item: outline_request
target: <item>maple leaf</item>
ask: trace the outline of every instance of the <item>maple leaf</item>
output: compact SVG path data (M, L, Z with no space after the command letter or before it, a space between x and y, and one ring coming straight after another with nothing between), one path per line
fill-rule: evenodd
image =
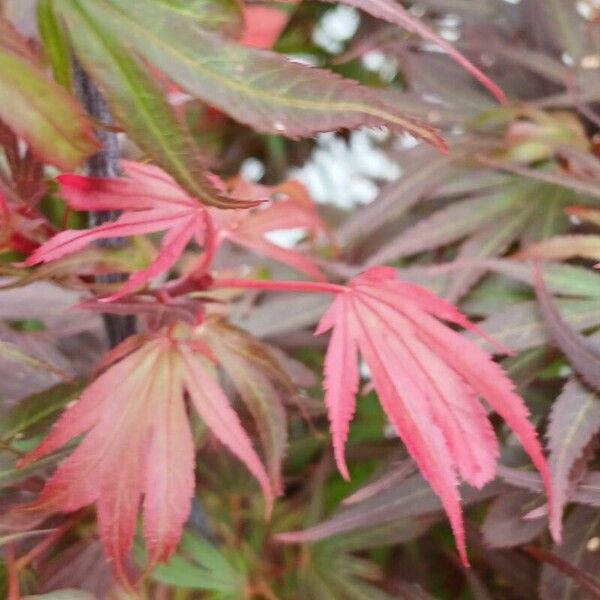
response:
M270 242L263 236L270 230L303 227L313 232L325 228L300 183L291 181L273 188L238 184L233 191L245 197L237 200L239 206L246 208L260 205L269 194L285 194L286 198L256 212L208 209L193 198L159 167L123 160L120 165L126 177L104 178L67 174L58 176L61 193L72 209L89 211L118 210L124 211L117 220L94 228L60 232L32 253L26 261L27 265L50 262L78 251L96 240L165 231L158 255L147 268L133 273L121 289L103 300L115 300L133 292L146 282L170 269L177 261L191 240L202 246L208 246L207 256L212 257L218 245L227 239L232 242L285 263L315 278L322 278L321 273L308 258ZM209 238L207 230L212 233L213 221L217 224L217 233Z
M126 339L123 351L117 346L112 357L118 358L129 349L129 354L111 366L86 389L76 403L68 408L42 443L20 461L22 467L57 450L73 438L85 433L84 439L47 482L39 498L27 507L31 510L71 512L92 503L96 504L100 537L116 577L127 585L128 579L125 561L133 539L140 502L143 495L143 529L150 565L169 559L179 541L184 523L189 515L194 488L194 446L186 412L185 391L201 419L218 440L243 462L261 485L269 513L273 502L273 492L269 478L250 440L217 380L209 351L198 336L198 332L180 324L147 341L131 351L132 342Z
M376 17L397 25L406 30L417 35L423 39L434 44L444 51L447 55L469 73L487 89L502 104L506 105L508 101L502 90L487 76L446 40L432 30L419 19L412 16L409 11L393 0L341 0L341 2L362 10ZM338 0L324 0L328 2L333 2Z
M569 360L571 364L586 384L598 392L600 391L600 354L595 343L573 330L564 320L558 310L553 299L544 282L539 265L534 264L534 285L541 313L544 318L546 327L551 337Z
M287 428L284 398L292 398L298 394L294 384L265 346L243 330L233 326L219 318L206 318L204 329L207 343L219 362L257 426L257 431L274 491L281 494L283 487L281 468L287 446Z
M30 211L22 203L17 207L10 203L0 189L0 252L9 251L14 251L28 253L33 251L39 244L37 239L43 236L45 231L45 226L42 220L31 216Z
M289 20L289 15L286 11L276 7L262 6L244 6L244 16L245 26L243 35L240 41L245 46L264 49L271 49L285 28Z
M387 416L426 479L440 498L451 524L462 561L467 564L464 529L457 486L458 476L478 489L494 478L498 451L496 436L478 397L482 397L505 421L520 441L543 478L551 507L551 486L548 468L525 404L513 391L513 384L487 353L463 336L436 320L442 319L469 329L479 331L455 307L418 286L396 280L394 269L376 266L353 279L346 290L338 295L319 323L317 334L333 329L325 360L325 400L331 425L336 462L343 477L349 478L344 456L344 447L354 410L359 378L357 364L359 352L369 367L374 387ZM552 513L551 528L555 538L560 539L560 521Z
M41 160L63 169L73 169L98 150L100 144L92 132L92 124L82 108L64 88L49 78L28 45L27 41L3 15L0 19L0 121L5 122L17 136L22 137Z
M576 378L572 377L567 382L553 405L550 413L547 433L549 456L549 465L554 487L555 509L562 515L567 502L572 498L574 490L585 474L590 452L594 451L593 445L595 437L600 429L600 397Z
M239 180L235 185L233 192L235 196L249 201L267 197L275 200L265 206L259 206L250 213L246 211L222 211L210 210L218 230L218 241L225 240L244 247L254 252L281 262L313 278L322 280L323 276L312 260L296 251L282 247L268 240L267 234L275 231L302 228L314 235L320 232L327 232L327 228L317 213L305 187L297 180L290 180L276 186L264 186Z
M322 277L313 263L294 252L279 247L263 238L269 228L277 229L303 227L313 230L324 227L314 211L294 200L282 200L281 206L275 205L248 218L248 222L244 223L246 211L232 211L232 215L221 214L215 209L209 210L186 192L168 175L158 167L129 161L122 161L121 166L126 177L114 178L98 178L67 174L58 177L62 195L73 209L90 211L117 210L124 211L117 220L89 229L60 232L33 252L26 261L27 265L49 262L78 251L96 240L166 231L159 251L153 262L145 269L133 273L120 290L104 300L115 300L133 292L151 279L165 272L175 264L191 240L201 245L212 243L218 244L226 239L272 257L315 277ZM265 197L257 197L258 190L277 190L259 186L252 190L253 196L238 200L238 206L248 208L262 203ZM207 240L207 228L212 228L212 217L222 224L215 240Z
M127 177L119 178L98 178L67 174L58 177L61 191L69 206L77 210L99 211L108 210L120 210L124 211L116 221L103 224L95 228L60 232L27 257L26 265L49 262L78 251L96 240L166 231L160 250L154 261L145 269L134 273L120 290L109 299L115 299L130 293L144 283L172 267L193 237L201 245L204 240L206 211L201 204L186 193L165 173L157 167L123 160L120 166Z

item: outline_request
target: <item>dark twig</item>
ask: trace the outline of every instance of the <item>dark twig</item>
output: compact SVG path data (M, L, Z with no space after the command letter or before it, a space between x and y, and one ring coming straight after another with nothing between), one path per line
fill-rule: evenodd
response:
M119 157L119 147L117 134L105 128L98 128L95 133L102 144L102 149L88 160L87 167L87 172L90 176L103 177L116 177L119 173L118 163ZM89 114L97 122L111 126L111 116L107 106L99 91L75 59L73 63L75 92ZM134 333L136 329L135 317L107 314L102 316L111 348L115 346ZM89 223L91 227L95 227L103 223L114 220L118 217L118 213L114 211L89 212ZM113 274L96 276L98 281L108 283L114 283L125 280L122 275ZM122 238L111 238L97 242L100 246L115 248L121 247L123 242Z

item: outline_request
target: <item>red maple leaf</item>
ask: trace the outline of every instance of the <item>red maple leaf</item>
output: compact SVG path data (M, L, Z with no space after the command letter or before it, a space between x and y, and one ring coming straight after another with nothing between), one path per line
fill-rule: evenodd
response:
M244 16L245 26L243 35L240 41L243 45L256 48L268 49L272 47L278 39L288 23L290 17L290 13L284 9L275 7L261 6L244 6Z
M120 290L105 300L115 300L133 292L151 279L165 272L175 264L191 240L204 247L207 255L211 258L220 242L226 239L283 262L314 277L320 277L320 273L310 260L291 250L287 250L268 242L263 236L271 229L286 229L305 227L313 231L324 227L313 208L291 198L277 202L255 212L209 209L190 196L168 175L158 167L124 160L121 165L126 177L112 178L98 178L67 174L58 177L62 195L74 210L98 211L111 210L123 211L116 221L103 224L92 229L61 231L32 253L26 261L28 265L52 261L79 250L96 240L165 231L156 259L147 268L134 273ZM240 186L239 192L247 196L238 201L240 207L248 208L260 205L269 194L276 193L278 189L259 186ZM281 187L285 190L288 185L301 185L290 182ZM217 221L217 232L213 231L213 221Z
M39 245L38 239L43 237L47 229L42 219L35 216L32 210L23 203L19 206L14 206L14 203L9 203L0 189L0 252L9 251L13 251L29 253L35 250Z
M451 524L462 561L467 564L464 529L457 486L458 477L479 488L494 478L498 451L495 434L478 397L482 397L505 421L520 441L542 476L551 507L551 486L548 468L534 428L528 419L528 411L521 398L514 393L513 384L488 354L471 341L438 321L442 319L472 330L478 330L455 307L418 286L396 280L394 269L377 266L352 280L346 290L338 294L319 324L317 334L333 329L325 360L325 400L331 425L336 462L342 475L348 479L344 448L354 411L359 379L357 364L359 352L369 368L373 384L385 413L426 479L440 498ZM555 538L560 540L560 521L551 509L551 529Z
M122 288L110 298L115 299L135 291L139 286L173 266L191 239L195 239L200 245L204 242L206 208L186 193L166 173L156 167L123 160L121 166L126 178L98 178L67 174L58 177L61 194L72 209L92 211L118 210L123 212L116 221L103 224L92 229L61 231L31 254L26 261L27 265L49 262L78 251L96 240L166 231L159 253L149 267L133 274Z
M319 232L326 232L326 226L320 218L304 186L298 181L290 180L276 186L264 186L239 180L235 183L232 193L237 197L250 201L265 198L274 199L269 204L258 207L251 211L233 210L225 211L211 208L211 214L216 227L219 240L228 240L233 243L244 247L254 252L281 262L315 279L323 280L323 276L312 260L297 251L279 246L269 240L267 236L270 232L300 228L315 236Z
M186 412L185 391L199 416L214 436L242 461L260 483L270 513L273 497L272 487L267 474L251 442L218 382L209 351L198 338L195 330L180 325L147 341L136 349L110 367L89 386L75 404L66 410L46 439L20 462L22 467L57 450L73 438L85 433L84 439L47 482L39 498L27 508L38 511L70 512L92 503L96 503L100 536L116 577L127 585L128 576L124 561L130 549L135 530L140 501L143 495L144 536L151 565L168 559L179 541L183 525L189 515L194 488L194 446ZM127 340L122 348L116 347L112 357L122 357L123 353L131 350L131 340Z

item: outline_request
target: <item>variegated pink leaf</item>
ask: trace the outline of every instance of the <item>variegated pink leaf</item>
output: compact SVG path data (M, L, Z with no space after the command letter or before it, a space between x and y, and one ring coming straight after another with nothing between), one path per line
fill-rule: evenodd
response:
M23 467L57 450L73 438L85 434L82 442L47 482L39 498L25 509L47 512L71 512L90 504L96 504L100 536L115 575L124 585L129 585L131 574L126 561L135 534L137 517L143 497L144 533L150 566L168 559L178 544L184 523L189 515L194 488L194 447L187 415L185 392L189 394L192 404L210 431L246 465L262 486L269 513L272 505L273 492L266 472L247 435L199 347L193 331L182 325L173 330L163 331L111 366L86 389L79 400L66 411L43 442L20 461ZM126 340L126 349L132 348Z
M478 397L483 397L494 410L500 414L519 439L542 476L551 508L551 529L556 539L560 539L560 521L552 501L552 489L547 465L524 403L513 391L513 384L490 356L468 339L438 321L443 319L473 330L478 330L456 308L420 287L396 280L394 269L380 267L371 269L352 280L345 291L340 292L319 325L318 333L334 328L326 358L325 399L332 427L336 460L342 475L348 474L343 455L343 448L354 409L354 400L357 384L356 361L359 350L367 365L384 411L426 479L440 498L451 522L461 559L467 563L463 524L457 487L458 477L479 488L494 478L498 449L494 432Z

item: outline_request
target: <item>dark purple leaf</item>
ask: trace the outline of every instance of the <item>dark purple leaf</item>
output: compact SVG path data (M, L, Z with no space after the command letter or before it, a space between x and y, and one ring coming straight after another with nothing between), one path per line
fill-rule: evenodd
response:
M535 286L539 304L551 337L567 357L575 369L581 376L584 381L596 390L600 390L600 353L586 338L580 335L570 326L565 321L559 312L538 271Z
M582 456L586 448L600 428L600 398L592 391L581 384L575 379L571 379L566 385L552 407L547 435L550 454L548 462L552 477L554 492L554 501L557 512L562 513L571 489L575 483L571 479L574 465Z

